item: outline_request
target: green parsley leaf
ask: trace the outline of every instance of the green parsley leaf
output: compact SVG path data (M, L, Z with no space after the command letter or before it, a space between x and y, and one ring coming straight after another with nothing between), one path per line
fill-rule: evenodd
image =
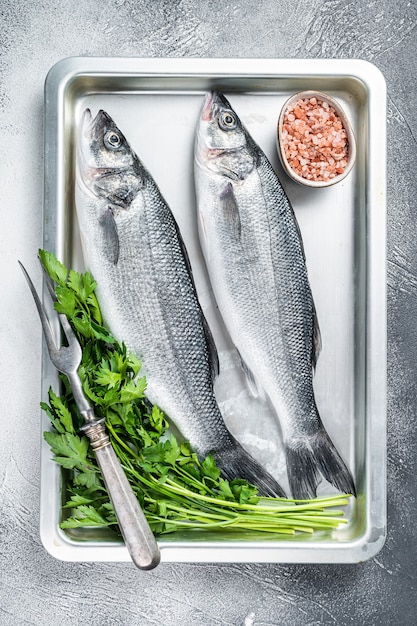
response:
M39 258L48 275L59 285L65 286L68 274L68 272L64 265L59 261L53 253L39 249L38 254Z
M135 380L128 380L120 389L120 401L123 403L142 398L146 387L146 380L144 376Z
M162 435L168 427L168 423L165 418L164 414L155 404L152 408L152 411L149 417L149 421L151 426L156 432L158 435Z
M235 497L230 487L229 481L226 480L220 477L219 482L219 487L218 494L219 492L219 497L226 500L235 500Z
M74 433L74 428L73 423L72 416L69 410L65 404L62 398L57 396L50 387L49 393L49 397L50 403L59 422L64 432Z
M78 436L68 432L61 434L62 433L45 432L44 437L50 446L55 456L55 459L62 465L68 467L70 461L73 462L72 467L77 467L82 470L87 464L87 453L89 446L87 438ZM68 458L68 462L64 460Z
M87 305L91 314L92 326L94 321L101 329L103 322L98 302L95 293L91 293L87 299Z
M83 526L104 527L114 522L108 521L103 515L99 513L97 509L90 505L79 505L74 511L73 515L69 518L61 523L61 528L74 528Z
M109 344L113 344L116 343L116 339L110 334L108 330L95 321L94 319L90 318L90 327L92 332L92 336L97 340L103 341Z
M88 339L92 337L93 333L91 325L91 322L88 317L86 313L83 312L80 317L73 317L71 321L76 329L80 335Z
M74 292L67 288L59 285L55 289L57 300L54 305L55 310L59 313L66 315L70 318L74 316L76 312L76 298Z
M257 502L259 498L257 496L257 488L254 486L249 484L245 481L241 479L234 479L230 484L233 494L235 498L238 502L242 504L250 502Z
M103 367L100 367L95 375L95 382L100 385L109 387L110 388L118 387L121 383L122 377L120 373L116 371L111 371L107 368Z
M202 465L203 475L213 479L215 481L219 480L220 475L220 471L217 467L213 457L209 455L203 460Z
M179 458L181 453L180 447L175 437L172 434L169 439L165 444L164 457L164 461L169 464L174 465Z
M66 430L63 424L61 424L60 418L55 416L57 415L55 413L52 409L47 403L41 401L40 406L46 413L53 426L54 426L58 433L62 433L66 432Z
M128 367L132 370L134 378L138 375L142 365L140 360L136 356L131 353L130 352L127 356L127 363Z
M75 474L74 479L74 485L87 487L85 488L89 489L94 488L96 489L100 487L99 470L94 468L85 467L83 470Z
M68 287L72 289L76 295L80 298L81 302L85 302L88 294L86 292L84 281L82 275L74 270L70 270L68 277L67 283Z
M94 498L90 497L88 497L78 494L73 494L69 500L63 505L63 508L73 508L77 507L81 505L90 504L94 502Z

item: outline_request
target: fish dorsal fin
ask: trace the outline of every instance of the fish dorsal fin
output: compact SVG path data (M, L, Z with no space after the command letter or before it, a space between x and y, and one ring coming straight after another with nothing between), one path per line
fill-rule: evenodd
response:
M117 226L114 216L113 209L109 206L104 213L100 220L100 224L104 232L104 240L109 261L115 265L118 263L120 246L119 243L119 238Z
M259 386L252 372L243 359L240 353L236 347L236 349L240 362L241 366L245 375L247 385L250 392L254 398L258 398L262 400L266 400L265 390L260 386Z
M203 312L199 301L197 297L197 293L189 256L178 225L174 217L172 217L177 236L185 263L201 314L203 328L211 366L212 379L213 383L215 379L219 374L219 359L213 336Z
M230 226L232 231L240 238L241 232L241 222L237 203L232 184L229 182L220 194L219 198L223 216L225 220Z

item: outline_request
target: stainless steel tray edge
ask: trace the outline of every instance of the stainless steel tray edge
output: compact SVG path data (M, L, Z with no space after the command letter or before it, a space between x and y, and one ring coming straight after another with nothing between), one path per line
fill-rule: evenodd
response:
M95 58L79 57L62 60L52 68L45 81L45 142L44 247L56 253L59 258L65 258L65 166L63 162L66 116L64 96L82 74L134 76L201 76L207 81L212 76L226 80L231 76L277 76L290 82L299 77L301 86L304 76L351 76L365 87L368 100L368 127L364 130L368 135L367 173L366 196L366 225L369 244L367 259L367 333L366 404L367 408L366 437L367 454L366 493L372 495L365 504L367 521L364 533L354 542L291 543L286 541L270 542L184 542L160 541L162 561L195 562L359 562L374 556L381 548L385 540L386 526L386 485L385 476L386 454L386 245L386 173L385 169L386 141L386 88L382 74L371 64L360 60L268 59L173 59ZM73 542L59 527L59 508L56 495L60 493L60 470L50 459L50 449L41 437L41 506L40 529L43 546L56 558L69 561L129 561L129 556L122 543ZM58 381L44 347L42 362L42 398L46 398L51 381ZM42 414L41 432L49 428L49 420Z

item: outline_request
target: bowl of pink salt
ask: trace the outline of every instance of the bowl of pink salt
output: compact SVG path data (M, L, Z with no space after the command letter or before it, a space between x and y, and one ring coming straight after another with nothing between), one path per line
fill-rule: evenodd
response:
M325 187L339 182L345 178L352 169L356 155L356 142L350 123L341 105L333 98L324 93L313 91L304 91L294 95L286 101L281 111L278 122L277 146L281 162L288 175L297 182L312 187Z

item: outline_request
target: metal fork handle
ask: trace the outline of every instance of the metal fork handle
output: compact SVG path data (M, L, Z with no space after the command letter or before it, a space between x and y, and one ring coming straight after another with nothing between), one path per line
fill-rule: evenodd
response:
M92 423L83 425L82 429L89 438L104 479L125 543L133 562L139 569L148 570L155 568L160 563L160 551L149 525L110 442L109 438L104 425L104 420L99 420Z

